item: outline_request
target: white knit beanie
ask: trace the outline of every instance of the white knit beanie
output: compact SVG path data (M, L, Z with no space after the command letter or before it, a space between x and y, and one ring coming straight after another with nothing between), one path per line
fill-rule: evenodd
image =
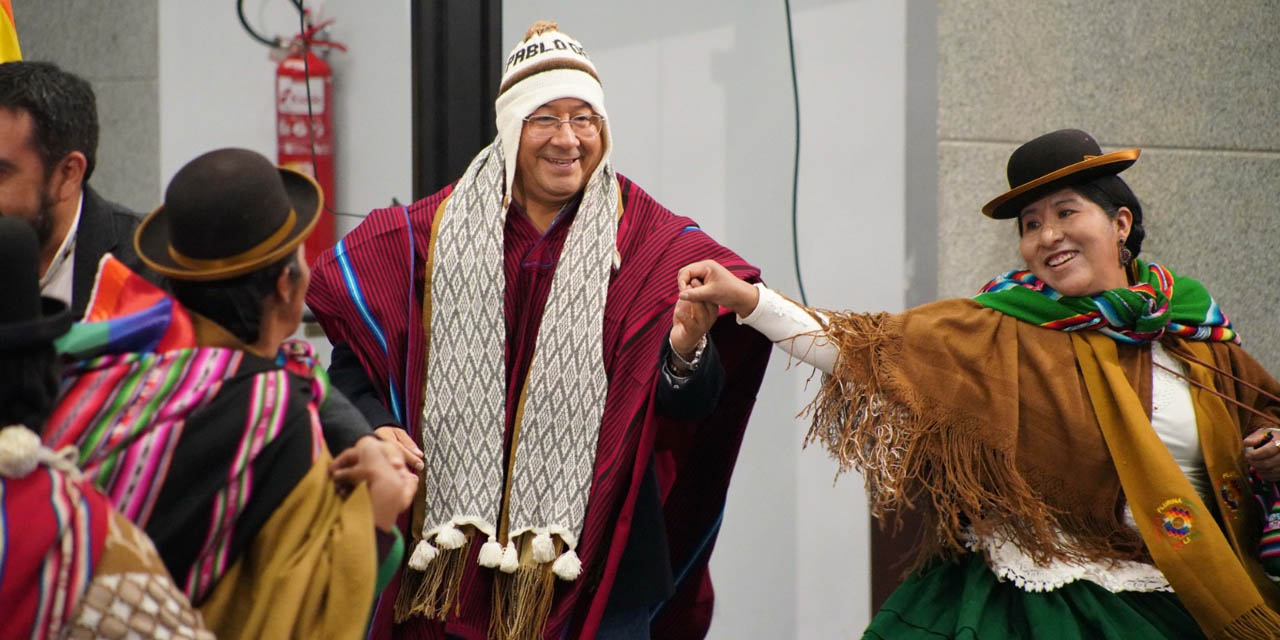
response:
M579 43L559 30L555 22L537 21L528 30L524 40L511 51L506 60L498 95L495 104L497 130L505 158L505 181L504 206L509 204L515 175L519 144L524 118L546 103L563 98L575 98L588 103L595 112L606 119L601 128L602 156L591 177L604 169L609 159L611 143L601 84L594 66Z

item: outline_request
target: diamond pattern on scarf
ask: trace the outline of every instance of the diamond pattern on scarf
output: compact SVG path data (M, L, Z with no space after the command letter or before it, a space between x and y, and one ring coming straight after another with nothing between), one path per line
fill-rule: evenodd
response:
M422 538L428 540L447 524L470 524L486 534L497 534L503 491L502 448L505 414L505 330L503 310L503 149L497 140L476 157L456 186L446 206L432 250L430 346L427 361L423 429L427 490ZM602 350L604 304L616 247L619 193L613 169L606 164L591 177L559 260L548 297L525 390L509 492L509 537L529 531L556 533L572 548L581 534L607 387Z
M498 518L497 496L502 485L502 439L504 424L504 341L502 253L503 218L500 198L503 167L501 150L496 143L478 155L461 178L444 211L433 250L430 333L422 435L427 490L422 538L426 539L450 522L472 524L485 533L492 534Z
M557 533L573 548L581 534L607 385L602 352L603 314L617 234L618 188L612 169L606 165L588 184L576 219L571 227L555 273L538 336L537 349L530 371L513 473L510 503L509 533L513 536L528 531Z

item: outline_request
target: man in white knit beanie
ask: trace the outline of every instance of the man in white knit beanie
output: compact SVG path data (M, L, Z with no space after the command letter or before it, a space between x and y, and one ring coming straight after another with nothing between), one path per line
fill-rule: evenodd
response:
M717 307L676 302L678 268L698 259L715 259L751 282L759 271L705 235L692 220L674 215L612 168L612 141L600 75L583 46L552 23L539 21L507 57L496 103L497 135L454 184L409 206L372 211L366 220L316 262L308 302L334 345L331 380L357 404L381 437L396 440L422 465L422 483L406 533L413 540L408 565L382 598L372 632L376 638L393 630L414 636L504 639L701 637L710 623L712 593L706 568L741 436L768 357L768 342L720 317Z

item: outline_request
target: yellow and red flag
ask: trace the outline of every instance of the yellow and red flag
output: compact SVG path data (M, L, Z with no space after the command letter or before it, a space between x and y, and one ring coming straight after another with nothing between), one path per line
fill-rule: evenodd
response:
M22 57L10 0L0 0L0 63L21 60Z

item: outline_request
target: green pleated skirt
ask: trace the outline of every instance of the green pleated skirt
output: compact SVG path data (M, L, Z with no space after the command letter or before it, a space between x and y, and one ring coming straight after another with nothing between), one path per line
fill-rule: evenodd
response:
M1196 622L1174 594L1162 592L1133 592L1113 593L1089 581L1077 581L1051 592L1027 593L1011 582L998 581L980 554L970 554L958 562L936 563L913 574L895 591L876 614L864 634L864 640L901 640L949 638L991 640L1010 638L1033 638L1038 640L1115 639L1196 639L1205 637Z

